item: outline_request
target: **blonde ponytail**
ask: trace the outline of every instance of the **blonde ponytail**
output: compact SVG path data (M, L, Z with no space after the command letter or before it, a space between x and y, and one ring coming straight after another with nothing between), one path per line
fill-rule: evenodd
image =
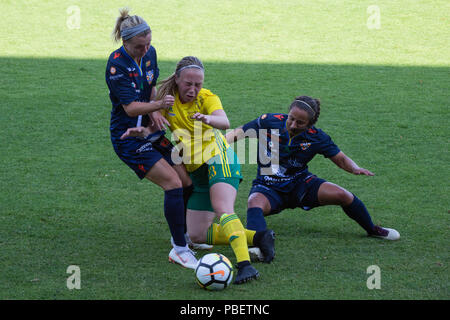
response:
M136 15L131 16L129 15L130 9L126 8L119 9L120 16L117 18L115 26L112 34L114 41L119 42L122 38L121 32L127 29L132 28L138 25L142 24L146 24L144 19ZM144 36L151 32L149 26L148 29L137 35L140 36Z
M158 87L157 94L155 100L160 100L164 98L165 96L170 95L175 96L178 89L175 80L176 76L174 72L172 75L158 83Z
M113 39L117 42L119 42L121 38L121 32L120 34L122 24L126 19L130 17L129 14L129 9L127 8L123 8L119 10L120 16L117 18L115 27L113 33Z

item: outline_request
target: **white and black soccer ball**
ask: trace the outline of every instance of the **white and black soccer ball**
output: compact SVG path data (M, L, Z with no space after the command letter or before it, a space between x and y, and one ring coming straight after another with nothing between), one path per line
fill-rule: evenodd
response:
M209 290L221 290L229 286L232 280L233 276L233 270L232 265L229 259L223 255L218 253L210 253L202 257L199 261L197 267L195 271L197 282L202 288Z

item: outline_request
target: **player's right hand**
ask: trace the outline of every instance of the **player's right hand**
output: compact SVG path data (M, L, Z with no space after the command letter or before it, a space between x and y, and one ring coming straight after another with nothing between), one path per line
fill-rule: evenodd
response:
M160 99L161 107L162 108L168 108L172 106L173 106L174 102L175 102L175 98L171 95L165 95L161 101Z

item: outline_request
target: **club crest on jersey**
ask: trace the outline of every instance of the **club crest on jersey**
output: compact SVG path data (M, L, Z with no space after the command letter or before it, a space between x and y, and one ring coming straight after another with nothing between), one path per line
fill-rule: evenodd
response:
M112 66L111 66L110 70L110 74L113 75L116 73L116 68Z
M151 84L152 80L153 82L154 75L154 71L152 70L146 72L146 77L149 84Z
M305 141L301 143L300 144L301 150L303 150L303 151L307 149L311 146L311 143L310 143L306 141Z

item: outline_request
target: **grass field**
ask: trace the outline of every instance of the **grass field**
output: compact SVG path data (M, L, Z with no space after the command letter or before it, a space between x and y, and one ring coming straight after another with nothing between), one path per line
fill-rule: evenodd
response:
M450 299L449 267L450 159L449 146L450 58L450 4L446 1L330 1L239 1L163 1L151 3L139 1L23 1L2 0L0 26L4 33L0 39L0 129L2 140L0 158L0 299L333 299ZM336 207L322 207L309 212L289 210L266 221L277 233L277 255L274 263L255 265L261 274L260 280L214 293L200 290L191 271L168 263L169 233L163 214L162 190L147 182L142 182L115 156L109 138L109 114L111 109L104 77L106 61L110 52L119 46L110 37L119 9L127 4L153 27L153 44L157 49L162 79L171 73L179 59L189 54L202 58L206 68L205 87L219 95L234 128L266 112L285 111L293 97L304 94L322 99L322 112L317 126L329 133L342 150L360 165L374 172L374 177L352 176L319 156L309 165L312 172L353 192L364 201L376 223L399 230L402 237L397 243L367 238L361 228ZM256 170L255 165L247 164L242 169L244 177L236 204L236 211L244 222L248 191ZM69 265L79 266L81 271L81 289L69 290L66 285ZM381 271L381 289L369 290L367 267L377 265ZM228 247L215 247L214 250L236 260ZM373 24L374 12L367 9L373 5L379 10L379 25Z

